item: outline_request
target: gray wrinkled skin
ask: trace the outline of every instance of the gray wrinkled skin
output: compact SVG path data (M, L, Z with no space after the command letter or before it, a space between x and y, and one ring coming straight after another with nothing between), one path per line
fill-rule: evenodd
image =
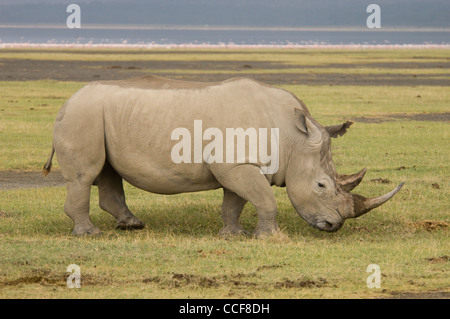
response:
M52 154L44 168L44 174L50 172L52 156L56 152L62 173L67 183L67 195L64 211L74 222L73 234L78 235L101 233L89 218L89 202L91 185L98 185L100 207L116 217L118 229L140 229L145 225L131 213L126 204L122 183L123 179L137 187L153 193L172 194L223 188L222 218L224 225L219 234L225 235L246 233L239 224L239 218L245 204L249 202L257 208L258 220L254 234L258 237L277 232L277 205L271 186L286 186L290 200L300 216L315 228L327 231L337 231L347 218L356 217L382 204L397 193L401 186L383 197L368 199L348 192L361 181L365 171L347 176L337 174L331 158L331 138L343 135L351 122L324 128L312 118L305 105L291 93L249 79L239 78L217 83L207 83L176 81L154 76L126 80L93 82L76 92L64 105L58 114L54 125ZM170 157L172 147L177 142L170 139L173 129L183 127L192 132L194 120L203 120L203 128L214 127L225 132L226 128L279 128L279 170L273 174L261 175L260 163L187 163L175 164Z

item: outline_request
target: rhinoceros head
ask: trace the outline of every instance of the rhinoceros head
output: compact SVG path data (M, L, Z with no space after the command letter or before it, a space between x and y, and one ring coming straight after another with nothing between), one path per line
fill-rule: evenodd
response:
M292 204L301 217L317 229L331 232L339 230L347 218L354 218L360 216L381 205L394 196L402 187L403 183L392 191L380 197L368 198L349 192L360 183L367 169L364 169L355 175L337 175L331 156L331 137L336 137L344 134L346 130L352 123L348 122L341 125L323 127L311 117L306 107L302 102L303 109L296 108L294 113L296 127L299 131L298 138L294 139L294 144L286 173L286 186L288 195Z

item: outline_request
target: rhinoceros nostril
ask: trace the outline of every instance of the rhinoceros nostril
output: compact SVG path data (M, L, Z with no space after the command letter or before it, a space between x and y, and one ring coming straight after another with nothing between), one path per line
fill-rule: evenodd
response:
M325 225L324 230L328 232L334 231L335 229L333 224L327 221L325 221Z
M322 231L332 232L336 230L336 229L333 224L325 220L323 220L318 222L313 226L316 228Z

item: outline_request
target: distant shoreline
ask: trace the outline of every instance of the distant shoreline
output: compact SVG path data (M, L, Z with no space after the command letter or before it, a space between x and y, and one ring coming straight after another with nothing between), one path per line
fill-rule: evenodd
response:
M157 44L153 43L147 44L97 44L89 43L85 44L71 43L0 43L0 49L450 49L450 44L365 44L289 44L241 44L229 43L207 44L194 44L190 43L182 44Z
M450 28L400 28L384 27L377 29L371 29L364 27L261 27L243 26L181 25L96 25L82 24L80 28L69 29L65 25L47 24L0 24L0 48L18 47L23 48L117 48L140 49L222 49L278 49L301 48L360 49L425 48L450 48Z

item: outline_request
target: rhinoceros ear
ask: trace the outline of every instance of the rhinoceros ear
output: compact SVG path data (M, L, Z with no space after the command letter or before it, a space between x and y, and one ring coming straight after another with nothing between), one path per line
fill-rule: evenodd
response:
M308 131L306 121L306 115L304 110L297 108L294 109L295 113L295 123L298 129L305 134L308 134Z
M353 123L354 122L349 121L345 121L347 122L341 124L330 126L328 126L324 127L331 137L336 138L345 134L347 130Z
M308 143L312 145L316 145L321 143L322 139L322 135L319 128L306 116L305 111L301 109L295 108L295 123L298 129L302 132L308 136Z

